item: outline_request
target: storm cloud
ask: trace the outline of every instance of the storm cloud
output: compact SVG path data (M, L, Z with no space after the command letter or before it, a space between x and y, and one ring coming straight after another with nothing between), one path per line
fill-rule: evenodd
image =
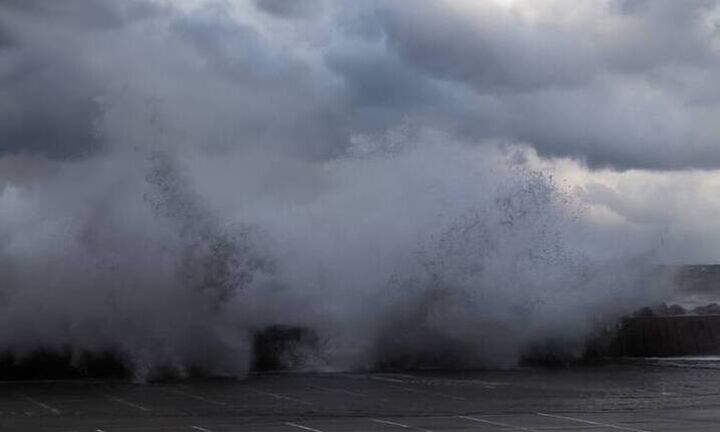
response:
M112 76L112 71L98 71L98 63L117 61L158 78L200 80L199 86L225 86L238 97L216 102L235 112L232 136L246 142L272 141L289 147L302 146L316 157L331 157L346 148L352 133L381 133L401 121L440 127L469 140L503 139L531 144L541 155L578 158L593 166L657 169L716 168L720 162L717 148L717 118L720 96L711 84L719 69L718 4L709 0L686 2L596 1L579 4L555 0L536 2L423 2L421 7L410 1L348 3L261 1L235 8L231 2L188 5L132 1L122 6L98 0L89 2L5 1L2 6L3 62L1 83L4 109L1 148L4 153L40 153L54 158L90 156L106 145L97 124L104 112L99 102L113 88L129 85L130 76ZM116 44L124 39L139 44L165 44L177 54L180 71ZM270 117L273 121L273 130L263 130ZM196 76L179 78L188 71ZM244 106L238 99L255 102Z
M448 5L429 1L424 7L412 7L409 2L393 2L391 7L380 8L379 18L388 50L415 70L445 81L469 86L474 92L467 104L490 100L488 110L501 113L496 121L503 123L496 135L530 143L543 155L579 157L593 166L672 169L693 167L714 168L718 163L716 122L710 120L718 114L718 95L707 94L699 101L698 89L708 87L707 79L718 72L717 3L712 1L676 2L595 2L576 3L552 1L508 3L515 6L502 7L499 2L476 3L459 1ZM476 112L481 125L490 115ZM475 133L483 135L483 125Z

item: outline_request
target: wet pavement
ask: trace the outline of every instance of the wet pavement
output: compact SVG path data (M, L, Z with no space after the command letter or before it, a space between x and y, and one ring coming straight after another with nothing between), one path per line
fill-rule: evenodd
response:
M270 374L254 375L243 381L215 380L190 381L156 384L136 384L114 381L0 382L0 432L24 431L129 432L160 431L213 432L248 431L272 432L429 431L635 431L720 431L720 370L712 367L663 367L640 364L623 364L609 366L551 370L523 370L483 372L423 372L356 374Z

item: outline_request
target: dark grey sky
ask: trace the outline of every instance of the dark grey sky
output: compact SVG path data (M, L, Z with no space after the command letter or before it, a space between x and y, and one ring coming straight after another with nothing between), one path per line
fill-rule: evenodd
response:
M256 0L252 2L201 2L107 1L3 0L0 4L0 89L1 95L0 152L40 154L56 159L90 157L108 145L100 127L105 109L98 103L118 88L168 78L181 81L188 99L219 85L233 89L218 104L237 113L225 123L218 119L218 134L197 144L215 148L274 144L314 158L333 157L347 146L353 134L382 132L401 122L440 128L479 143L488 138L527 142L545 156L571 156L596 167L667 169L720 167L720 125L720 88L713 84L720 71L720 6L714 0L596 0L582 3L558 0L489 2L410 0L353 2L314 0ZM167 59L142 58L151 54L130 46L167 45ZM130 63L148 77L114 74L112 62ZM202 116L209 107L186 106L187 116L196 107Z

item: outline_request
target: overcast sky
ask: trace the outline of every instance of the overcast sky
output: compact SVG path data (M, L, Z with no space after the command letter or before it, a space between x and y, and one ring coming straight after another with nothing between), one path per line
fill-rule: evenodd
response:
M713 0L363 0L129 0L0 0L0 181L18 188L45 180L59 167L81 165L146 145L147 129L162 129L159 140L184 149L213 155L268 150L291 158L321 163L352 152L364 137L382 136L397 131L437 130L468 146L495 146L504 142L529 147L537 156L536 165L553 172L585 202L600 223L661 235L662 259L673 262L720 262L720 85L720 2Z

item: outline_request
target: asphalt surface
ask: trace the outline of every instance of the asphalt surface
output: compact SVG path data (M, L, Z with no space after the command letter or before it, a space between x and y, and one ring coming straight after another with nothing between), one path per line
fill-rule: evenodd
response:
M142 432L147 431L224 432L236 431L287 432L423 431L428 432L475 431L619 431L642 432L669 431L720 431L720 370L700 367L664 367L625 364L620 365L558 370L522 370L491 372L433 372L354 374L272 374L254 375L243 381L217 380L189 381L158 384L136 384L112 381L0 382L0 431Z

